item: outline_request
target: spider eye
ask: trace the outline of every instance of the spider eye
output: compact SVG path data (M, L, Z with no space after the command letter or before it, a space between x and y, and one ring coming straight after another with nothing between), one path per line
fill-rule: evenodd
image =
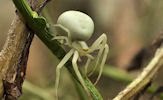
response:
M89 39L92 35L94 31L94 23L92 19L87 14L77 11L67 11L65 12L59 16L57 23L58 24L62 25L63 26L69 30L70 32L71 38L74 40L84 40L84 41Z

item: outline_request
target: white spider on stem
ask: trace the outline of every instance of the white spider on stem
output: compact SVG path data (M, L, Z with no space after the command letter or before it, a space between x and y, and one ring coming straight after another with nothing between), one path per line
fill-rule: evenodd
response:
M56 77L55 86L56 98L58 98L58 96L57 92L59 83L60 75L60 71L61 69L68 60L72 57L72 65L75 72L81 84L87 92L89 92L88 91L83 78L78 68L77 62L80 58L81 56L85 56L88 58L86 63L85 66L85 72L87 75L87 70L90 63L94 58L91 54L93 52L98 50L99 51L97 56L95 66L92 72L90 73L92 74L99 64L100 71L95 83L96 84L100 78L101 75L103 70L103 67L105 63L107 57L108 51L109 53L109 48L107 44L107 36L104 34L101 35L92 45L93 46L88 47L87 43L85 41L89 39L92 35L94 31L94 23L92 19L87 15L84 13L77 11L67 11L62 14L59 17L55 26L58 29L63 32L57 32L59 33L59 37L57 34L53 39L55 39L61 41L65 45L66 45L72 49L64 56L64 57L57 66L56 69Z

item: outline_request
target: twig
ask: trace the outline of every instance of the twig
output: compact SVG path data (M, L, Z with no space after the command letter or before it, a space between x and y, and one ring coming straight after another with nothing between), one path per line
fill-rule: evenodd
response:
M23 84L25 73L27 60L28 58L28 54L30 45L33 38L33 34L29 32L25 25L24 24L20 19L19 17L16 17L13 22L8 33L8 36L4 46L1 52L0 53L0 80L1 78L0 85L0 98L2 99L3 96L2 95L4 94L6 100L17 100L17 99L21 94L22 82ZM34 7L32 8L36 9L36 7ZM32 0L30 0L28 1L32 1ZM36 2L36 1L34 0L33 1ZM2 85L3 83L4 85L4 86ZM36 4L38 3L34 3ZM37 5L33 5L35 6Z
M161 47L158 49L157 50L154 57L151 61L139 76L129 85L121 92L112 100L128 100L130 99L136 94L140 91L152 80L154 76L158 71L162 65L163 63L163 47Z
M6 91L5 92L6 96L4 97L9 97L6 95L11 95L16 97L21 95L20 91L21 93L20 84L21 83L15 83L15 80L17 80L17 71L19 66L26 68L26 58L23 63L22 60L24 59L20 59L23 55L22 56L24 50L25 52L26 43L28 35L28 31L26 29L24 25L19 19L20 18L16 17L13 22L8 35L8 38L4 47L0 54L0 75L5 82L5 83L9 83L14 84L12 89L8 84L8 87L5 87ZM28 53L26 53L24 52L25 53L24 58L28 57ZM22 72L22 77L24 77L25 73ZM17 88L16 90L14 91L12 91L13 88ZM16 94L12 94L12 92L18 93ZM20 85L18 87L15 85L18 84ZM10 92L10 94L8 90L12 90ZM22 66L21 65L24 63L24 65ZM1 81L0 81L1 83L3 82ZM3 86L0 87L3 88Z
M105 65L104 69L102 74L107 77L111 77L110 78L119 82L122 82L128 84L132 82L133 81L135 76L133 76L125 71L115 67L116 66ZM153 85L147 89L147 92L150 93L154 93L157 89L158 86L157 85ZM161 94L159 95L160 99L163 99L163 94ZM97 73L98 75L98 72Z

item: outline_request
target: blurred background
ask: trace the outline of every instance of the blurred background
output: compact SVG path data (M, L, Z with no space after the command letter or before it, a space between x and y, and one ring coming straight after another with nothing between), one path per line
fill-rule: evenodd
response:
M84 12L90 16L91 16L94 21L95 25L95 31L93 37L89 41L90 44L98 38L102 33L106 33L108 39L108 43L110 47L110 50L106 64L106 67L110 67L117 68L122 70L130 75L136 76L139 72L140 73L142 68L136 70L128 71L129 67L135 67L134 65L132 66L131 63L136 54L144 48L149 46L154 38L163 31L163 12L163 0L52 0L43 11L43 15L45 15L51 24L55 24L57 19L59 15L65 11L70 10L78 10ZM27 73L26 77L28 81L37 86L44 91L42 92L48 92L52 96L54 95L55 71L55 67L59 62L56 57L52 55L52 54L40 40L35 36L31 46L28 63ZM10 25L15 15L15 9L12 0L0 0L0 48L1 50L5 42ZM110 99L116 96L128 83L128 82L121 80L116 80L105 74L104 74L101 79L97 85L97 87L101 93L105 100ZM79 100L79 97L77 93L73 83L66 69L63 67L62 72L59 92L60 100ZM19 100L44 100L44 99L33 93L28 90L24 89L23 95ZM142 100L148 100L148 92L146 96L142 96ZM159 81L155 81L155 84L161 85L163 82ZM160 80L162 75L160 70L159 78L158 76L156 80ZM92 80L97 77L95 76L91 77ZM158 97L154 99L159 100Z

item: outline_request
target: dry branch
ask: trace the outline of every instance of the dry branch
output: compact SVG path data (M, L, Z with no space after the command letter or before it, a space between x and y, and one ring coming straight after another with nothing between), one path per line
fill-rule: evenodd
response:
M145 88L143 87L147 87L145 86L149 84L147 83L150 83L161 67L162 66L163 66L163 41L160 41L160 47L157 49L153 58L149 63L144 69L142 73L130 84L121 92L112 100L129 100L140 92Z
M22 89L22 84L24 80L26 68L27 60L28 58L29 48L33 38L33 33L29 33L28 29L26 27L19 17L16 14L16 18L13 21L8 33L8 36L4 46L1 52L0 53L0 80L0 98L3 98L3 93L6 100L17 100L20 95L21 95ZM32 8L36 8L36 1L38 0L30 0L28 1L34 3Z

